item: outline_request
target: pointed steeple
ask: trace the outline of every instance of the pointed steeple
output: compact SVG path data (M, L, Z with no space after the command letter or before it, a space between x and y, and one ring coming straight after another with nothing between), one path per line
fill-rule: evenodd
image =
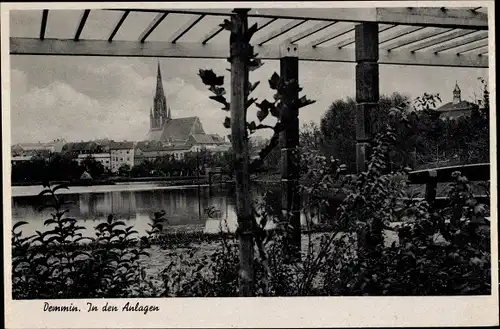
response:
M453 91L453 103L456 104L460 103L461 101L461 91L458 85L458 84L457 80L456 83L455 87Z
M160 67L160 63L158 61L157 72L157 78L156 91L155 98L162 97L164 97L164 92L162 83L162 79Z

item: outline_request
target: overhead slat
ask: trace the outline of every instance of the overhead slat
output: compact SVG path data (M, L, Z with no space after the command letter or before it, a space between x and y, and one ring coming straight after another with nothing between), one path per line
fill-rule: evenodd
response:
M10 38L10 54L15 55L45 55L90 56L135 57L159 57L184 58L228 59L229 48L220 44L214 45L210 43L203 45L199 43L185 43L173 44L169 42L157 42L153 41L142 43L135 41L115 41L111 43L106 40L82 40L77 42L69 40L46 39L42 41L38 38ZM379 55L379 64L430 66L457 67L488 67L488 57L466 54L459 56L455 54L445 53L437 55L432 52L424 52L411 53L407 51L381 51ZM355 63L354 49L333 47L328 47L301 47L301 60L309 61L340 62ZM280 59L279 47L275 45L264 45L259 48L259 57L263 59Z
M123 12L123 13L116 24L111 33L108 39L109 42L111 42L117 33L127 17L129 15L130 11L127 10Z
M489 41L485 40L483 42L476 44L470 44L460 49L457 53L457 54L462 55L462 54L488 46L488 42Z
M352 36L347 39L342 41L335 45L335 46L339 48L339 49L347 46L354 43L355 41L355 36ZM382 27L381 28L379 24L379 33L386 31L393 28L397 27L397 25L390 25Z
M274 39L279 36L284 34L293 29L301 25L307 21L305 20L301 21L294 21L290 22L279 29L271 32L255 41L255 44L261 46L267 42L268 42Z
M169 42L174 43L174 44L184 35L195 26L198 22L202 20L205 16L204 14L201 15L193 17L174 33L169 40Z
M467 44L470 43L482 40L488 38L488 32L483 32L485 33L477 34L465 38L461 38L451 43L446 44L430 49L430 51L432 51L436 53L444 51L462 46Z
M294 43L299 41L309 36L337 23L338 22L331 22L328 21L324 22L318 23L311 27L295 35L290 38L291 43Z
M458 30L451 33L437 38L431 39L425 42L421 43L420 43L409 49L409 51L413 52L439 44L445 42L476 32L473 30Z
M74 41L78 41L85 25L87 19L90 13L90 9L89 11L88 9L83 11L81 18L74 36Z
M295 8L291 9L275 8L266 8L252 9L248 14L249 17L259 17L304 20L324 20L344 22L377 22L383 24L416 25L418 26L439 27L482 29L488 29L488 22L486 14L465 9L448 9L444 12L438 8L425 7L413 8L400 8L393 7L389 8ZM168 9L169 12L176 13L183 13L228 16L232 14L232 9L228 8L210 9ZM151 12L158 12L162 10L150 9L133 9L134 11Z
M42 13L42 17L40 31L40 39L43 40L44 40L45 36L45 34L47 23L48 16L49 10L45 9Z
M315 48L316 47L322 44L352 31L354 31L354 27L352 26L345 26L336 31L319 38L309 43L308 46Z
M142 44L147 38L166 17L168 14L167 12L165 13L159 13L140 35L139 39Z
M381 44L400 38L406 35L420 30L424 28L425 27L415 26L407 26L409 27L405 27L395 35L385 35L379 38L379 44Z
M390 51L410 44L421 41L428 38L433 37L450 31L453 29L446 29L444 30L434 30L426 31L422 33L413 34L411 37L396 41L383 46L382 49L385 49Z
M224 30L224 28L219 26L217 26L210 31L202 38L201 43L204 44L205 44Z

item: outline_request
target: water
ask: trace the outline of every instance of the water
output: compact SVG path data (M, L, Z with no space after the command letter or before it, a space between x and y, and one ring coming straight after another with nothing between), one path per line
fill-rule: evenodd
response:
M165 210L167 222L165 230L203 230L207 232L213 232L220 228L220 221L227 221L229 229L233 231L236 226L236 218L234 200L228 192L219 188L197 187L169 187L158 184L125 184L104 186L78 187L72 187L68 190L58 190L63 200L72 202L64 207L69 210L66 216L77 219L80 225L88 229L89 235L93 237L94 227L106 220L109 214L113 214L128 225L133 225L142 236L148 228L156 211ZM24 234L33 234L36 230L45 231L43 223L46 219L51 218L51 209L38 210L49 198L43 198L37 195L42 190L41 186L12 187L12 216L13 224L21 220L29 223L23 227ZM204 210L212 206L219 211L210 218Z

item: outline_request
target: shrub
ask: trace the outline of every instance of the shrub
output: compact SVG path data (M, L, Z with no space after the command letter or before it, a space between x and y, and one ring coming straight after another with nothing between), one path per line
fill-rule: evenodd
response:
M138 238L138 232L110 214L107 221L96 226L95 231L95 238L82 236L83 227L78 225L76 219L64 216L67 211L62 207L67 203L56 192L61 189L69 187L63 184L52 187L49 183L44 183L44 189L39 196L50 196L50 201L41 208L51 208L55 212L43 223L48 229L44 232L36 231L36 235L25 237L19 229L28 222L19 222L14 225L12 231L12 265L13 299L63 298L80 298L150 296L157 294L153 285L145 280L145 271L141 264L142 257L149 256L145 251L150 239L158 235L162 227L163 213L158 213L153 222L147 236ZM86 240L88 244L82 244Z

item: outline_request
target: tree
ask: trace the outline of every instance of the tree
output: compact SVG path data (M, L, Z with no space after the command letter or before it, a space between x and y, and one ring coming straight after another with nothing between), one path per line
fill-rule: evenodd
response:
M105 172L105 168L102 164L102 163L98 161L93 157L89 155L89 156L82 161L81 165L84 169L86 171L95 179L103 176Z
M122 164L118 169L118 174L121 176L125 177L129 177L130 175L131 169L130 165L126 164Z
M321 131L318 125L315 122L311 121L306 123L301 126L299 138L300 142L299 143L302 150L319 150L322 145L322 138Z

